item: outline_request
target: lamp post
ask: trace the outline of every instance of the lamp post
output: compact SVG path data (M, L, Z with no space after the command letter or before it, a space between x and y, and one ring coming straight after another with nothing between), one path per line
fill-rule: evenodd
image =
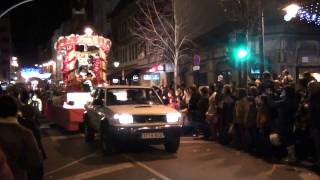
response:
M261 20L261 27L259 41L259 46L260 62L260 63L259 69L260 73L261 78L264 71L265 67L264 66L265 62L264 51L265 38L265 34L264 17L264 0L261 0L260 9L260 13L261 17L260 22Z
M9 12L17 7L27 3L35 1L36 0L26 0L24 1L23 1L12 6L6 10L2 13L1 12L0 19Z

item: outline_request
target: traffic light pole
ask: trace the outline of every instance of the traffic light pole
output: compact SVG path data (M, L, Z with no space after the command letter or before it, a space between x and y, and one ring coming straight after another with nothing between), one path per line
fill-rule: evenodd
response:
M261 28L260 33L261 33L259 37L259 48L260 60L260 64L259 68L260 72L260 77L264 71L264 37L265 39L264 34L265 34L264 19L264 11L263 4L264 6L263 0L261 0L260 3L261 18L260 22L261 20Z

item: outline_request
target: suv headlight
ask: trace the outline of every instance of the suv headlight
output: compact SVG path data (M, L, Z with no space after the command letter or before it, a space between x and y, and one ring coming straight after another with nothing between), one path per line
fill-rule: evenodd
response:
M114 117L114 119L118 120L120 124L132 124L133 122L133 116L129 114L115 114Z
M168 113L166 116L168 124L169 123L174 123L178 122L181 116L181 114L179 113Z

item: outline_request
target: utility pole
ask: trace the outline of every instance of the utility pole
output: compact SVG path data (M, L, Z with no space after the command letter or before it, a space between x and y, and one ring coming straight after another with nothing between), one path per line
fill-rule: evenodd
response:
M264 42L265 38L264 36L265 32L264 21L264 5L263 0L260 0L260 8L261 18L260 20L261 24L259 25L261 25L259 40L259 48L260 62L259 67L260 73L260 77L264 71L264 62L265 64L264 59L265 61L264 52Z

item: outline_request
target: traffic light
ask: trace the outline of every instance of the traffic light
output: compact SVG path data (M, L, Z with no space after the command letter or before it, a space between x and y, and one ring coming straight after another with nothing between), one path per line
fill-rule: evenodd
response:
M233 59L234 59L238 62L243 62L248 60L250 56L250 52L247 46L241 45L239 45L233 48L233 54L232 52Z

